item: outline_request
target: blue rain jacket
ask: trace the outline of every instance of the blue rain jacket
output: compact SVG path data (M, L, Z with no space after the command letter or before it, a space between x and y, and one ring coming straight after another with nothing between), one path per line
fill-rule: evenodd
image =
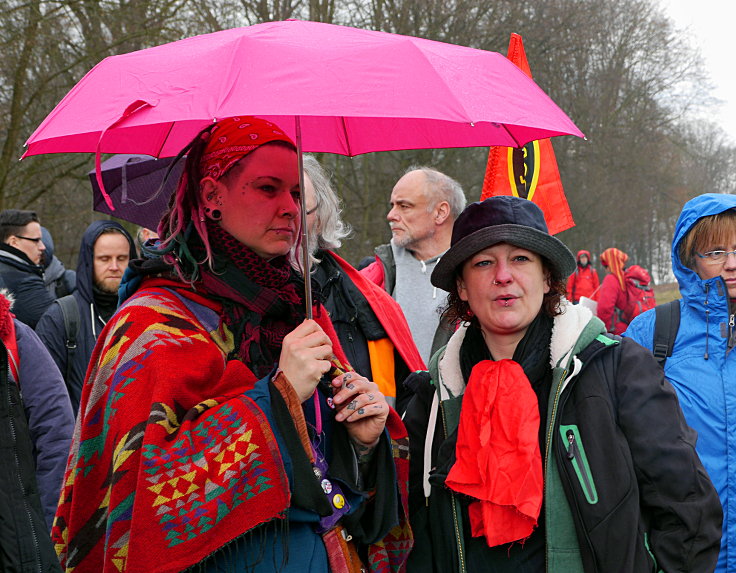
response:
M680 302L681 320L672 355L665 363L665 375L676 389L686 420L699 434L696 449L719 495L724 511L723 534L717 572L736 571L736 352L732 351L736 340L734 316L729 309L728 294L722 277L703 280L679 260L679 248L681 241L700 218L717 214L730 209L736 209L736 196L723 194L703 194L686 203L678 220L672 247L672 264L682 298ZM624 334L651 350L653 346L655 311L651 310L634 319Z

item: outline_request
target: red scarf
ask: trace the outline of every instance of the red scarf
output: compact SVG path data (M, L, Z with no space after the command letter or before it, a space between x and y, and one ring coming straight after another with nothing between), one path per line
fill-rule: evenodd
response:
M463 398L456 448L456 460L445 482L453 490L479 500L470 504L469 514L473 537L484 535L489 547L526 539L536 527L543 499L543 484L541 455L538 435L540 420L537 397L521 366L512 360L491 361L486 359L473 367Z

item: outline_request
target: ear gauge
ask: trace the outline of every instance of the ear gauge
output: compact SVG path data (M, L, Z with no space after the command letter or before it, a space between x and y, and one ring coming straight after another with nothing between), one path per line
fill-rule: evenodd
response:
M211 218L212 220L217 221L221 220L222 216L221 211L218 209L214 209L211 213Z

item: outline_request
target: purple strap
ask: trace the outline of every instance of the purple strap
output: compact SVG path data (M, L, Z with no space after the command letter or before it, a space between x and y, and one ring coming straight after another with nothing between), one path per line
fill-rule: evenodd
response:
M327 474L328 466L326 461L312 442L311 444L315 460L313 467L315 475L321 482L321 486L333 509L333 513L327 516L320 518L319 525L317 532L321 534L333 528L346 513L350 510L350 506L343 493L341 486L337 483L327 478Z

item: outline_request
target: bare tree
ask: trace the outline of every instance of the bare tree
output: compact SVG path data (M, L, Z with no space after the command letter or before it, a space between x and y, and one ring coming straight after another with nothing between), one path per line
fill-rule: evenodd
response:
M698 56L652 0L379 0L7 0L0 42L5 57L0 62L0 127L4 136L0 156L0 207L35 207L60 244L72 254L86 222L97 216L90 211L91 189L85 173L93 166L90 154L33 157L18 163L24 141L52 108L85 73L104 57L208 32L286 18L303 18L411 35L505 53L511 31L522 34L535 81L566 111L587 135L587 142L567 136L553 140L563 182L577 225L560 236L575 250L582 247L598 253L607 246L618 246L663 277L668 271L668 244L676 216L684 200L704 191L734 192L729 176L734 162L734 151L717 126L700 123L696 127L691 119L700 108L712 105ZM354 263L390 237L385 218L391 188L407 166L414 163L429 164L461 181L470 201L479 198L488 152L487 148L419 150L369 154L354 158L323 154L322 161L335 172L335 183L344 200L347 218L355 228L354 238L343 246L344 255Z

